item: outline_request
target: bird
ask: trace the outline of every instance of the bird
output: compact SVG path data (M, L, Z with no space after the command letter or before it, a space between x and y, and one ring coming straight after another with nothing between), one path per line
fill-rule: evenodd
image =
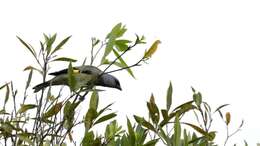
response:
M115 77L107 73L105 73L98 68L94 66L90 65L82 65L84 66L73 67L73 73L76 81L76 85L75 89L79 89L82 87L87 87L91 85L91 84L94 86L100 86L114 88L120 90L122 90L119 80ZM49 86L64 85L70 86L69 85L69 79L68 68L55 72L48 74L54 76L53 78L47 81L37 85L33 87L35 93Z

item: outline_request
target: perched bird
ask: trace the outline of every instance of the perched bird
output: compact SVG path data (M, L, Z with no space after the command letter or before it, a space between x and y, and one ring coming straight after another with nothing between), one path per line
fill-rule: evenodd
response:
M109 74L104 73L99 69L97 67L88 65L83 65L85 66L73 67L73 71L76 82L77 83L75 88L78 89L82 87L86 87L91 84L95 86L102 86L106 87L115 88L121 90L121 88L119 80L113 76ZM49 86L60 85L69 85L68 80L68 69L64 69L59 71L48 74L51 75L56 76L50 80L43 83L39 84L34 87L33 86L34 92L37 92Z

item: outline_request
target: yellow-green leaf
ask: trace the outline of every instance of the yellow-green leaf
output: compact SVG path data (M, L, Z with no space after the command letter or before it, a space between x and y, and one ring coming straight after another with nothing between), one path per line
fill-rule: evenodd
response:
M53 106L45 113L44 113L43 117L46 118L48 118L58 114L62 107L62 102L60 102L58 103Z
M72 62L76 62L77 60L71 58L65 57L59 57L61 58L57 58L52 61L61 61Z
M63 45L72 37L70 36L68 36L68 37L61 41L55 48L51 54L53 54L57 51L61 49L62 49Z
M74 74L74 72L71 61L68 68L68 83L71 90L74 91L76 87L76 80Z
M119 56L120 56L118 52L117 51L113 49L113 52L117 58L118 56L119 58L118 58L120 62L120 64L122 65L122 69L124 67L128 67L128 66L124 60L120 57L119 57ZM129 68L126 69L129 74L134 78L135 78L135 77L131 69Z
M111 119L117 116L117 114L115 113L112 113L105 115L98 119L94 124L95 125L103 122Z
M18 113L23 113L30 109L32 109L38 106L34 104L22 104L19 110L18 109Z
M166 104L167 110L168 112L172 104L172 84L171 81L167 91L167 101Z
M95 89L92 93L90 100L89 107L95 109L93 110L97 110L99 101L99 96L97 91Z
M22 44L30 51L32 55L36 58L36 54L35 50L31 47L32 46L28 44L19 37L17 35L17 37Z
M149 50L145 52L144 58L150 58L156 51L158 47L158 45L162 42L160 40L156 40L149 49Z
M36 68L32 66L28 66L24 68L24 71L30 70L34 70L40 72L38 73L43 74L41 70Z

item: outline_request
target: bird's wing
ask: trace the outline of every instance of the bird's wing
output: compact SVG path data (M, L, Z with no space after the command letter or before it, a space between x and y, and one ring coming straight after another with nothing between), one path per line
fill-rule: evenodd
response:
M67 74L68 73L68 69L64 69L56 72L54 72L48 74L51 75L57 76L63 74ZM75 67L73 67L73 72L75 73L79 73L80 72L79 68Z

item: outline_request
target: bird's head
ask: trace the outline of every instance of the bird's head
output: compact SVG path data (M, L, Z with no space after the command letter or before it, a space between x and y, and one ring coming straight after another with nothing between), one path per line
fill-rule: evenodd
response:
M119 80L115 77L109 74L108 74L105 73L101 75L98 80L96 84L97 85L106 87L115 88L119 90L122 90Z

